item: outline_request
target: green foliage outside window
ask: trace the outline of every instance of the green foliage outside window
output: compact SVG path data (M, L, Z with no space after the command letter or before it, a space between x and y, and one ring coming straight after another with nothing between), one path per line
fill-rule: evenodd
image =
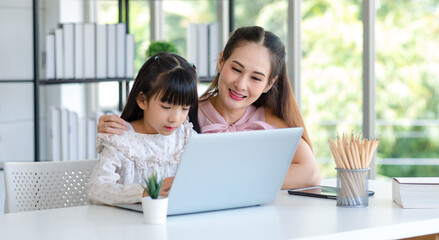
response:
M416 158L439 159L439 53L439 40L439 0L377 0L375 25L376 57L375 73L376 79L376 97L377 135L382 138L377 152L378 163L384 159L392 159L397 162L400 158L413 159L415 165L386 164L378 166L378 174L385 176L439 176L439 166L425 165L416 165ZM310 135L323 177L335 177L335 170L327 140L335 137L337 132L347 131L362 132L362 75L363 31L361 11L362 0L308 0L301 2L302 21L301 26L301 43L302 47L301 78L302 113ZM173 43L182 55L186 56L186 28L188 23L216 22L216 1L164 1L165 20L164 39ZM288 1L284 0L274 1L254 0L252 1L234 1L235 27L250 25L259 25L276 34L287 44L287 18ZM145 13L149 12L148 2L134 1L138 6L130 8L130 32L135 33L136 47L136 70L145 60L145 51L149 44L149 18L145 20Z
M377 156L378 162L388 159L398 162L402 157L412 161L414 165L387 164L378 166L378 174L385 176L439 176L439 166L416 164L416 158L439 159L439 54L439 43L436 38L439 34L439 0L405 0L399 1L381 0L376 2L376 23L375 27L376 45L376 101L377 127L376 132L381 138ZM301 78L302 110L320 167L323 177L335 177L335 172L327 141L335 136L337 132L347 131L362 132L362 55L363 51L362 0L343 0L339 1L321 0L301 1L302 18L301 29L302 47ZM263 0L248 1L235 1L235 26L252 25L260 25L280 36L286 43L287 1L276 1L269 3Z
M165 20L164 33L164 39L173 43L183 57L187 57L186 49L187 47L187 25L190 23L211 23L217 21L216 6L217 8L217 1L205 0L192 1L180 0L170 0L168 1L163 1L163 8Z
M378 153L380 158L390 158L396 161L401 158L413 159L413 163L422 158L427 159L439 158L439 58L437 54L439 50L439 43L437 39L439 32L439 0L424 0L416 1L408 0L398 1L382 0L377 2L376 31L376 63L377 119L383 123L378 126L377 131L382 137L382 144ZM378 169L379 173L386 176L439 176L439 166L427 165L380 165Z

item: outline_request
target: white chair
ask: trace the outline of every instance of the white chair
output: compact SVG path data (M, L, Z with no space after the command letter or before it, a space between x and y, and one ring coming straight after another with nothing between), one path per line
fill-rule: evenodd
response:
M67 207L84 205L88 204L88 200L86 190L86 185L93 170L98 160L82 160L78 161L58 162L4 162L4 173L6 190L5 213Z

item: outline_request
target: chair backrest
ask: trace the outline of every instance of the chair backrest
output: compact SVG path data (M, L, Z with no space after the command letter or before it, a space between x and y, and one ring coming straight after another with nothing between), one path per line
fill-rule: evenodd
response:
M93 170L98 160L78 160L80 161L57 162L4 162L4 173L6 190L5 213L37 210L67 207L84 205L88 204L86 185Z

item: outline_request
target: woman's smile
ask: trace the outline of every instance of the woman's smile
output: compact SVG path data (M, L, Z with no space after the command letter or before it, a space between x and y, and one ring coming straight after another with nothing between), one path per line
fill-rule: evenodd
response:
M240 94L237 92L231 89L229 89L229 94L231 98L237 101L240 101L245 99L247 97L244 95Z

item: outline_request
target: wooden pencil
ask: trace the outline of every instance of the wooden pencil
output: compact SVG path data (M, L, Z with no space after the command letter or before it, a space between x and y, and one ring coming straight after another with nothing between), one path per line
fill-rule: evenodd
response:
M335 163L338 170L339 184L340 184L339 195L343 202L342 205L349 205L353 206L362 204L367 194L366 188L367 184L367 174L371 161L379 143L379 138L375 139L361 138L361 134L355 135L352 131L349 137L347 132L337 136L337 140L329 139L329 146ZM359 170L357 171L349 171L352 170Z

